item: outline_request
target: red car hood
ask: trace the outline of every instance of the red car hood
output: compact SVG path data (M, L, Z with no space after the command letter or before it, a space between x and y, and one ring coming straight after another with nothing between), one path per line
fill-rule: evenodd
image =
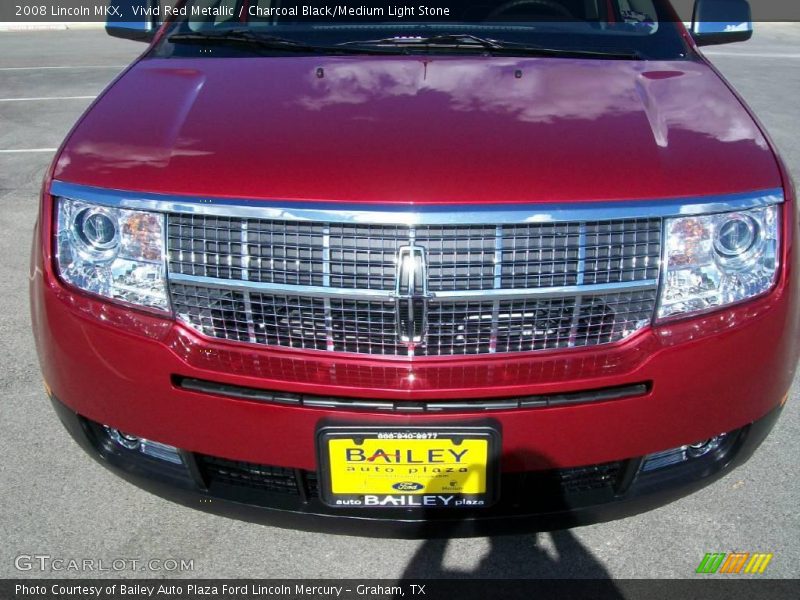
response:
M55 178L68 182L110 188L183 195L362 202L445 203L541 202L660 198L734 193L781 186L780 174L769 145L747 111L712 70L700 62L609 61L542 58L292 57L228 59L148 59L141 61L108 90L78 126L57 163Z

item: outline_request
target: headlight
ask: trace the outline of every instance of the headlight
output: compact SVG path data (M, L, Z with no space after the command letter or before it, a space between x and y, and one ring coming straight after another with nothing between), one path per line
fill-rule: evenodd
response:
M57 264L60 275L65 282L88 292L111 299L166 312L170 310L167 292L164 250L164 216L158 213L104 207L84 202L60 198L57 209Z
M658 313L660 319L703 312L749 299L769 291L776 281L779 262L779 206L773 205L764 208L728 213L667 219L665 223L665 253L663 269L663 280Z

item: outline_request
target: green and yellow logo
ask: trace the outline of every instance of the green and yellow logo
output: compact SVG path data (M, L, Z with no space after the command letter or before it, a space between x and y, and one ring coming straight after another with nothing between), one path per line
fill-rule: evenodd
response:
M707 553L697 568L695 573L702 574L763 574L774 555L771 553Z

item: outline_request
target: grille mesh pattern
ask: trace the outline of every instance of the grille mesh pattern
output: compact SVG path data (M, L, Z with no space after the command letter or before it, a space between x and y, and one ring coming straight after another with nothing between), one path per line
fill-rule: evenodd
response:
M502 258L502 277L503 287L518 288L529 288L577 285L578 280L581 239L581 225L577 223L566 223L562 224L537 224L506 227L504 232Z
M427 343L412 350L415 356L437 356L516 352L596 345L620 340L649 322L655 302L655 290L582 297L572 297L544 300L505 300L466 302L431 302L429 306ZM246 295L242 292L217 290L200 286L172 284L173 304L180 318L203 333L216 338L295 348L381 355L406 355L409 349L397 343L395 306L393 302L334 299L327 301L319 298L250 294L248 312ZM326 312L330 314L330 328L326 324Z
M396 269L395 258L400 247L408 244L408 228L389 226L332 224L330 231L330 257L331 286L348 289L387 290L394 289L394 285Z
M495 264L499 262L501 289L554 287L579 284L581 274L585 284L628 282L655 279L658 273L660 252L660 219L630 219L621 221L493 226L427 226L414 229L414 243L426 249L430 292L496 289ZM169 218L168 239L170 272L179 274L280 284L322 286L325 282L326 245L330 255L328 262L331 287L348 289L393 290L395 285L396 257L399 249L412 241L411 229L405 226L328 224L289 222L193 215L171 214ZM585 247L585 269L580 273L580 247Z
M616 283L657 279L659 274L661 243L661 219L640 219L629 221L615 221L599 223L588 223L586 227L586 262L584 284L593 284Z
M481 226L427 227L418 229L415 243L427 249L429 287L430 291L454 291L492 289L494 284L495 247L497 242L498 228Z

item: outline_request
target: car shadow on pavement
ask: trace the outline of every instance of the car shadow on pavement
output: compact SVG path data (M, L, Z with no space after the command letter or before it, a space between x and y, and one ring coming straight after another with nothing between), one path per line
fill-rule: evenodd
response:
M450 568L445 564L447 553L458 555L458 548L462 541L448 535L448 530L455 536L461 529L459 521L452 521L451 525L435 524L437 518L436 509L427 509L430 513L431 537L426 537L424 529L421 536L424 540L408 563L402 576L402 580L459 579L584 579L602 580L599 584L597 597L610 598L625 598L621 592L610 579L610 575L601 562L568 529L522 535L492 535L487 525L487 537L490 548L474 569ZM555 465L548 457L528 452L505 454L503 462L519 471L552 471ZM548 495L551 499L568 504L563 495L563 488L554 478L534 485L536 493ZM479 531L484 525L476 524Z
M448 568L445 564L447 549L457 552L459 540L436 539L424 541L406 567L401 579L414 580L464 578L487 579L569 579L578 578L608 580L601 591L604 598L620 598L624 597L609 580L610 576L607 570L577 539L570 531L563 531L512 536L489 537L490 549L473 570L467 570ZM545 536L550 536L555 557L544 544Z

